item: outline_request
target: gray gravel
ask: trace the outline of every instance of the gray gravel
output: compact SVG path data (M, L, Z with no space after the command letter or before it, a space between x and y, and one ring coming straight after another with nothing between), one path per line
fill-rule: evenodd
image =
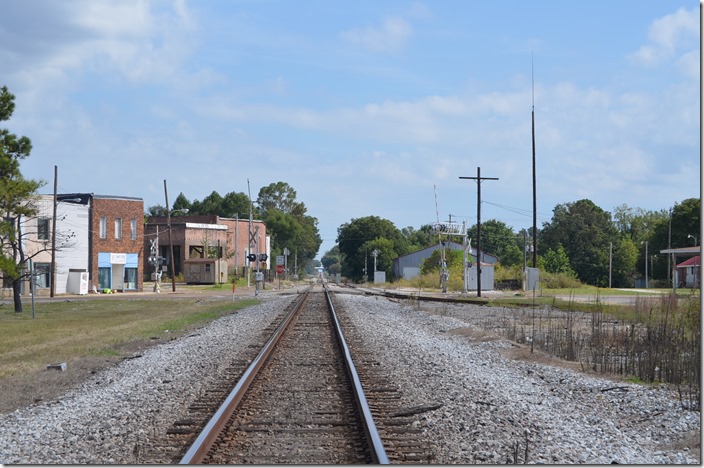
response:
M700 453L689 450L667 450L683 438L700 438L700 413L682 410L674 391L595 378L563 368L511 360L503 357L499 351L512 347L511 343L502 340L477 341L452 331L468 328L468 323L458 318L431 314L395 304L381 298L345 295L338 298L347 311L357 311L352 317L356 329L369 336L367 351L393 363L387 370L401 387L412 389L410 395L416 405L444 404L440 409L426 414L420 424L437 444L436 462L443 464L498 463L524 463L527 444L529 463L569 464L575 463L598 464L653 464L700 463ZM475 315L481 315L485 308L474 307ZM627 388L623 390L601 391L615 386Z
M700 463L699 450L675 449L681 439L700 434L700 413L682 410L672 390L619 383L590 377L562 368L510 360L499 353L513 345L502 340L477 341L452 331L469 325L460 318L430 314L380 298L339 295L356 328L369 335L367 348L384 360L409 405L443 403L439 409L419 415L417 424L434 442L434 461L445 464L524 462L527 444L529 463L632 463L647 464ZM188 336L160 345L97 375L76 390L55 401L30 406L0 417L0 464L135 464L158 461L148 458L150 446L206 388L218 370L217 357L230 359L242 352L291 297L276 297L256 306L222 318ZM625 386L627 390L601 391L614 386Z

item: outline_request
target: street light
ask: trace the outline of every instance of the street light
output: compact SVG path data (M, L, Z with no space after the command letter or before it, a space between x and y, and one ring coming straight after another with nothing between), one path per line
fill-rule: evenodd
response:
M645 287L647 290L648 286L648 241L644 241L645 245L645 262L644 260L645 266ZM641 244L643 243L642 241Z
M689 234L688 234L687 238L692 238L694 241L695 246L699 245L697 243L697 237L693 235Z

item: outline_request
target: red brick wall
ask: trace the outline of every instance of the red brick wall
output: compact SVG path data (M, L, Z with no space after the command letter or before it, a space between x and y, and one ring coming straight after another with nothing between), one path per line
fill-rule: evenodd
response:
M92 242L90 282L91 286L98 284L98 253L137 253L139 257L138 261L137 290L142 292L143 288L144 227L144 200L113 198L93 198L92 200L92 215L91 238ZM122 218L122 239L115 239L115 218ZM100 239L100 217L104 215L107 219L106 238ZM131 236L131 219L137 219L137 238L133 240Z

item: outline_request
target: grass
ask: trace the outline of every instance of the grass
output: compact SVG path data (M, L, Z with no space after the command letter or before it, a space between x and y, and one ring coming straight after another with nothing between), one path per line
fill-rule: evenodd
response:
M11 305L0 306L0 378L8 377L19 373L40 370L53 363L68 362L74 359L90 356L120 356L119 346L132 341L174 336L192 327L261 302L247 297L234 302L226 301L204 301L196 299L168 300L145 299L107 300L88 300L65 302L49 302L37 304L36 319L27 308L20 314L15 313Z

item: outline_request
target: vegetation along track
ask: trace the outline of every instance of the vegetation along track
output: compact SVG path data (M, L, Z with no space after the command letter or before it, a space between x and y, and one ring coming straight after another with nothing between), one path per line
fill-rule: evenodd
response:
M204 426L202 432L194 439L189 430L179 431L192 443L181 459L180 463L253 464L292 463L296 464L341 463L389 463L388 457L373 420L372 412L378 410L378 403L368 405L347 345L344 340L329 294L312 290L302 294L265 346L242 374L234 388ZM195 418L187 418L173 427L189 427ZM199 410L213 405L204 402L194 409ZM377 385L375 391L389 388L387 384ZM222 393L222 389L214 389L213 394Z

